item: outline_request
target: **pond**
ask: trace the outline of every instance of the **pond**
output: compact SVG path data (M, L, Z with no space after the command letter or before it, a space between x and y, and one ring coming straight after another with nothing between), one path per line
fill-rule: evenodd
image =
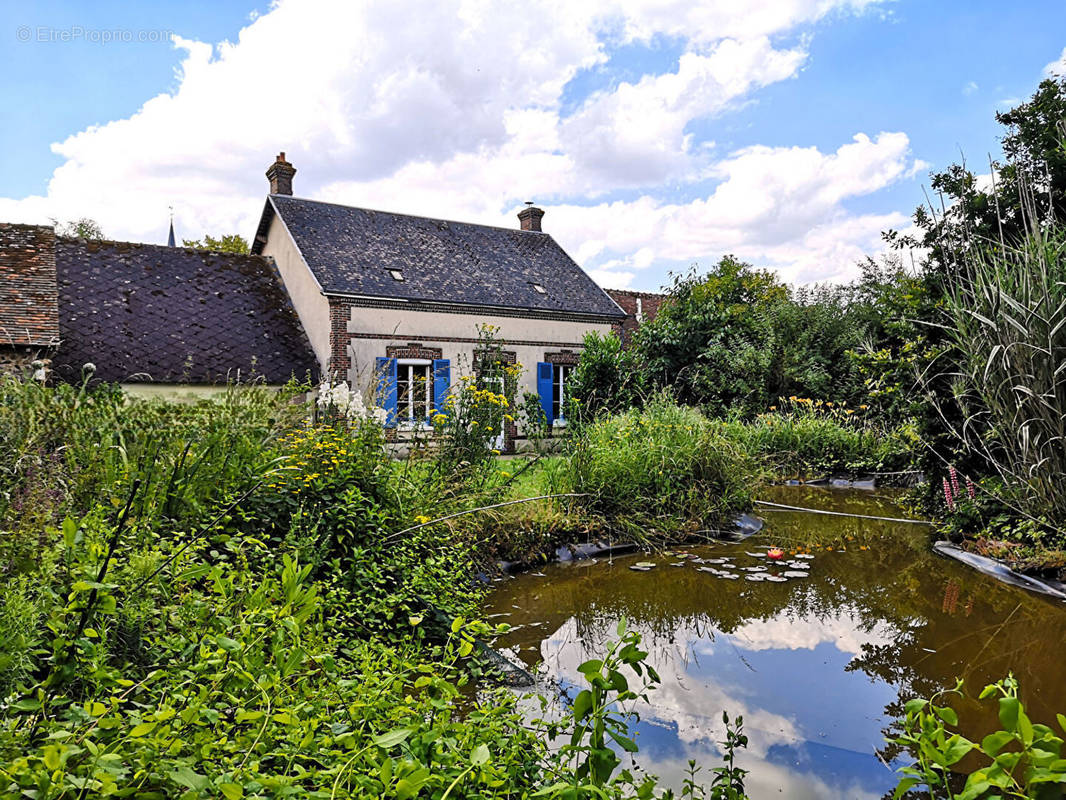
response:
M1033 720L1053 723L1057 711L1066 712L1063 647L1066 636L1066 605L1013 588L931 552L926 526L792 512L766 511L764 530L743 542L679 547L674 555L638 553L621 557L559 563L497 583L485 614L515 627L496 644L543 677L542 694L560 689L572 696L581 681L576 666L601 652L623 616L640 634L663 683L636 709L637 766L661 777L664 785L679 786L689 758L709 769L721 760L716 742L723 738L722 711L743 717L749 744L740 762L750 771L747 786L751 798L880 798L896 785L899 756L883 740L906 699L951 687L958 675L975 697L983 686L1013 671L1021 684L1023 699ZM760 493L763 499L790 505L888 517L906 516L887 491L780 486ZM746 579L767 561L751 555L780 544L788 560L809 565L808 574L779 582ZM963 732L978 739L998 725L993 705L972 700L955 703ZM629 568L643 560L657 565L646 572Z

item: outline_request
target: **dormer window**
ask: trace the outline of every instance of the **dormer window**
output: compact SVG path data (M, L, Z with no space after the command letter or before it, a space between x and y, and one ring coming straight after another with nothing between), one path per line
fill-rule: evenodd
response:
M547 295L547 291L541 284L537 283L531 283L533 290L538 293L543 295Z
M388 271L391 277L396 281L401 282L405 281L402 271L395 269L389 269Z

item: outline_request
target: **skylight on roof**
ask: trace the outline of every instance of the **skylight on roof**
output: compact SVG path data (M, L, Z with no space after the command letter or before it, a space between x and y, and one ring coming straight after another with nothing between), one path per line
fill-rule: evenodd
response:
M546 295L547 293L546 289L542 285L538 283L531 283L532 288L539 294Z
M404 282L405 280L403 273L399 270L393 269L387 270L393 279L399 282Z

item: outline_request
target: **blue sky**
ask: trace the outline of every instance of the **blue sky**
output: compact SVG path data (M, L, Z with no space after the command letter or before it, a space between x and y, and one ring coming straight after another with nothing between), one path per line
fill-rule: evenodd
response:
M877 251L879 230L906 225L930 172L964 155L982 173L999 134L993 114L1028 96L1066 47L1066 4L849 0L737 3L606 2L509 7L491 4L389 3L281 2L275 5L198 0L178 3L3 3L0 85L7 124L0 126L5 178L0 187L0 219L95 217L114 237L161 242L169 206L174 206L180 236L237 231L249 237L265 191L264 168L282 148L298 168L296 194L358 205L508 225L523 199L534 199L549 211L543 224L602 284L654 289L671 269L712 262L729 251L798 281L848 278L858 257Z

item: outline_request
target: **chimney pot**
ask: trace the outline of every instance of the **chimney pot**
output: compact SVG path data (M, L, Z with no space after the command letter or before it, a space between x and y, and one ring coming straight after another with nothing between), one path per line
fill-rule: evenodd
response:
M292 195L292 180L297 170L286 160L284 150L276 158L275 162L271 164L266 172L266 176L270 183L270 193L280 195Z
M521 210L518 214L521 230L538 232L542 232L541 221L545 213L542 209L535 207L531 203L527 203L527 207Z

